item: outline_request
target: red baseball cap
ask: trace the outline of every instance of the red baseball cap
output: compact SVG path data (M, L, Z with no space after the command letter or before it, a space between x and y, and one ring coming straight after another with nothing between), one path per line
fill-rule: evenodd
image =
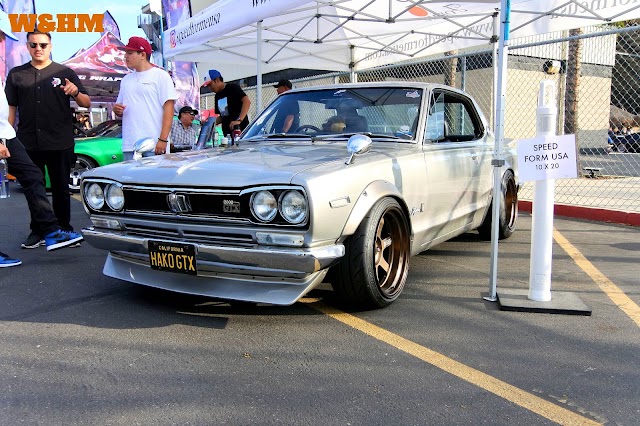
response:
M127 45L123 46L119 46L118 49L128 51L132 51L145 52L149 58L150 54L151 56L152 50L150 43L143 37L133 36L129 40Z

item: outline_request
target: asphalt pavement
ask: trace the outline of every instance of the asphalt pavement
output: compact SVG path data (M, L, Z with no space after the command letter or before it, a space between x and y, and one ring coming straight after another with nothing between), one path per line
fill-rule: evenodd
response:
M52 252L19 249L28 232L29 217L24 197L15 191L10 199L0 201L0 250L21 258L24 265L0 271L0 425L33 424L62 425L108 424L345 425L382 425L489 424L494 425L573 424L640 425L640 261L640 227L555 217L556 239L553 246L552 291L572 292L592 309L592 316L581 316L500 311L498 304L481 299L488 291L490 245L471 232L412 258L407 287L399 299L387 309L348 313L335 304L328 285L313 291L303 300L289 307L231 303L146 289L103 276L104 253L85 244ZM528 289L531 219L527 213L521 215L515 235L499 244L498 289ZM79 201L72 201L72 224L78 229L90 223Z

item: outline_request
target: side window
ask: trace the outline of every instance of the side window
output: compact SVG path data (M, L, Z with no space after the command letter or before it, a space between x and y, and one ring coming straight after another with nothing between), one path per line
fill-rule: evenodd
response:
M478 117L470 100L463 97L457 94L452 93L433 91L427 124L427 138L433 141L440 142L456 142L469 141L480 138L483 133L482 125Z
M445 111L444 94L434 92L431 97L430 103L429 114L427 120L427 127L426 138L433 141L443 141L445 138Z

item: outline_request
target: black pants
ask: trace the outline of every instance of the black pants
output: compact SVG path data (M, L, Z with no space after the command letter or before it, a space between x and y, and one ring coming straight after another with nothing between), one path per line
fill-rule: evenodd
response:
M45 174L45 165L49 176L52 199L52 204L54 213L61 228L65 230L71 230L70 219L70 198L69 182L70 172L75 160L74 147L65 150L27 151L29 156L35 165L39 167L43 175ZM34 230L34 224L32 220L32 230Z
M45 188L43 183L44 179L41 170L33 163L24 147L17 137L6 141L11 156L6 159L8 165L9 173L15 176L23 189L30 212L31 218L31 230L37 234L43 236L60 228L52 207L46 194Z

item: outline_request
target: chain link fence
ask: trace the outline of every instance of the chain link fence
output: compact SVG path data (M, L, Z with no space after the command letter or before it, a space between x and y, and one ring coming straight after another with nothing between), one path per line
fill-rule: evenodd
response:
M512 40L510 46L504 131L506 139L521 139L534 137L536 132L536 113L539 85L544 80L556 81L558 110L557 134L576 134L580 178L556 180L556 202L640 213L640 25L629 23L620 26L605 25ZM474 97L487 117L493 117L493 53L490 49L449 53L438 57L357 72L356 77L360 82L393 80L441 83L464 90ZM331 73L292 81L295 88L350 82L350 75L346 73ZM278 95L270 83L263 85L262 95L263 109ZM532 199L534 183L526 182L519 195L521 199ZM250 117L255 117L256 87L245 87L245 91L252 101ZM201 109L213 108L213 94L201 97Z

